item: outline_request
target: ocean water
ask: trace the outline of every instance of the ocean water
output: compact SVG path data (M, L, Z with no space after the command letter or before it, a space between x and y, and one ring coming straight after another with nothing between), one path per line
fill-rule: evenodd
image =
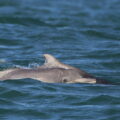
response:
M0 70L2 70L18 66L21 67L27 67L32 68L43 64L45 59L41 56L45 53L52 54L64 63L72 65L88 72L97 77L103 78L109 81L116 83L118 85L80 84L52 84L44 83L32 79L10 80L0 82L0 120L44 120L42 119L51 120L119 120L120 118L120 44L120 1L118 0L48 0L0 0Z

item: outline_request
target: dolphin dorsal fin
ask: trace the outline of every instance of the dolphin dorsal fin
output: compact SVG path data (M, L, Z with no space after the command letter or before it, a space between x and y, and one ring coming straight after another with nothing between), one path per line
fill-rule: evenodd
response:
M61 63L53 56L49 54L43 54L44 58L45 56L45 61L44 65L57 65Z
M43 65L38 68L60 68L69 69L73 69L74 67L67 65L62 63L53 56L49 54L43 54L44 58L45 56L45 61L44 65Z

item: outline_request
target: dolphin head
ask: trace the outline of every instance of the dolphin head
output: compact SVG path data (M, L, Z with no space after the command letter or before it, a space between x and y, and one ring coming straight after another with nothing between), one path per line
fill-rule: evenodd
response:
M66 70L62 70L63 74L62 74L60 79L62 83L96 83L96 79L91 77L85 77L82 75L81 74L79 71L72 69L68 69Z

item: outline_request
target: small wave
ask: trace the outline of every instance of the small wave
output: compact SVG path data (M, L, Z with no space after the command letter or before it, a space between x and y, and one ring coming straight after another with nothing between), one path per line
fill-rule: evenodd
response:
M105 32L94 30L84 30L80 32L88 36L102 38L107 39L111 40L109 39L114 40L119 40L119 37L113 34L112 34Z
M119 98L117 97L115 97L107 95L100 95L96 97L93 97L89 99L84 103L89 104L103 104L101 105L106 104L104 105L109 104L113 104L111 105L116 104L120 104Z
M25 17L0 17L0 23L13 24L28 25L26 26L31 25L35 25L48 26L46 22L45 24L45 22L38 19L36 19L28 17L27 18Z
M27 95L28 94L20 91L14 90L8 90L10 91L6 91L0 94L1 96L2 97L8 99L10 99L13 98L11 99L19 97L20 98Z
M0 64L3 63L7 62L6 61L5 59L0 59Z

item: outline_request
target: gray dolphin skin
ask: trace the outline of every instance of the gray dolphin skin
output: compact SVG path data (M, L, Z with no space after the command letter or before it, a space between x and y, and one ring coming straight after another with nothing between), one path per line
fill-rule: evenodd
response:
M108 84L108 82L104 80L98 79L88 73L81 70L77 68L62 63L54 57L52 55L48 54L44 54L43 56L45 57L45 63L43 65L33 69L17 68L9 69L2 71L0 71L0 80L8 80L29 78L37 80L44 82L51 83L93 83Z

